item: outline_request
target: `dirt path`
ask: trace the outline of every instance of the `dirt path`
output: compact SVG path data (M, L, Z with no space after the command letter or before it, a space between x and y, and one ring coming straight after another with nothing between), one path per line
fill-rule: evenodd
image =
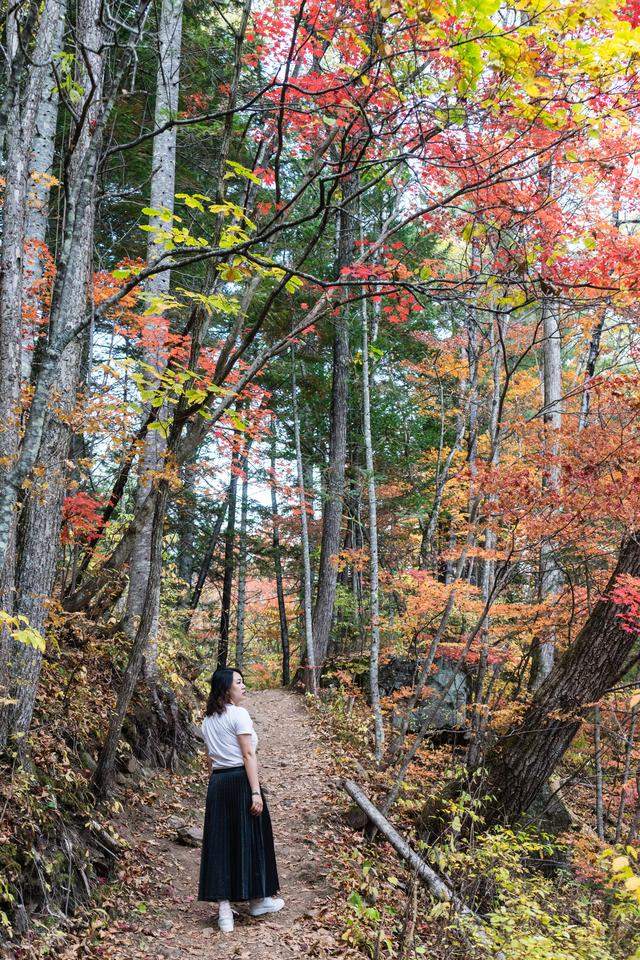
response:
M261 919L251 918L243 904L232 934L223 935L218 931L215 906L196 902L200 850L175 842L176 824L183 820L193 826L202 827L207 776L174 782L175 795L170 791L158 797L157 810L141 809L128 818L127 832L145 880L145 899L127 922L117 923L118 956L126 960L161 958L219 960L237 956L241 960L283 960L322 948L332 948L332 936L320 919L324 902L331 892L327 879L328 866L320 841L325 824L328 757L307 716L299 696L280 690L252 692L247 703L260 739L259 758L261 781L265 787L274 830L281 889L286 905L281 913Z

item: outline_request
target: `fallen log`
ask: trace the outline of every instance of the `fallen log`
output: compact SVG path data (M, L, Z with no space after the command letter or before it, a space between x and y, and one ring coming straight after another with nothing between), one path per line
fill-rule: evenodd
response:
M461 900L456 895L451 888L417 853L353 781L346 779L339 784L356 803L381 834L386 838L401 858L406 861L438 900L450 903L456 912L470 921L473 925L479 940L483 947L492 948L491 942L478 915ZM498 950L495 954L496 960L504 960L504 954Z

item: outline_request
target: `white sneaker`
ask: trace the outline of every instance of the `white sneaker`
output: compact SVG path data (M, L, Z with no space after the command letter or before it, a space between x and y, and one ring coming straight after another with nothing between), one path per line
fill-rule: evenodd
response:
M229 908L220 910L218 916L218 925L221 932L226 933L234 932L234 922L233 913L230 907Z
M279 912L284 906L284 899L277 897L267 897L250 901L249 912L251 916L257 917L265 914Z

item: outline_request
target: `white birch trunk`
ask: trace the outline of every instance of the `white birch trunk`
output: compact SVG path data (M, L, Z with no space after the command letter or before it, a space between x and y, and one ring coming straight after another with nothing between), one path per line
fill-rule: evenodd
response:
M384 749L384 727L381 706L378 674L380 650L378 535L377 514L377 498L374 467L371 420L368 319L365 299L363 299L361 311L362 315L362 373L363 395L363 427L369 503L370 583L370 627L371 631L369 676L370 692L375 728L375 756L377 763L381 761Z
M543 330L544 342L543 353L544 421L546 450L548 455L549 466L544 482L549 490L559 490L560 470L557 460L559 449L558 435L562 425L562 344L557 305L549 303L543 303ZM563 576L556 559L556 546L552 538L543 540L540 553L540 586L541 600L552 601L562 590ZM540 641L534 652L530 688L535 692L550 673L554 665L556 641L556 630L552 627Z

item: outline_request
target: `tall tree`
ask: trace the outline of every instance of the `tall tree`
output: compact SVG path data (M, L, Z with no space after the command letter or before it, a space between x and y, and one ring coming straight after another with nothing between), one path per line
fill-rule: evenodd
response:
M296 372L296 353L292 346L292 415L293 419L299 508L300 512L303 594L305 648L303 658L305 666L305 684L312 694L317 695L318 683L312 613L312 574L305 485L305 475L302 455Z
M31 321L35 328L24 338L22 356L22 375L25 380L29 379L34 348L39 329L37 324L43 320L43 312L40 308L36 285L44 276L44 253L49 223L49 204L52 185L57 181L54 172L56 133L58 123L59 93L54 68L62 48L65 25L66 3L59 0L53 10L50 45L48 52L49 66L43 80L43 85L36 116L30 174L30 190L26 226L25 286L35 310Z
M243 670L245 647L245 624L247 593L247 570L248 548L247 540L249 479L248 472L248 444L241 461L242 476L238 554L238 579L235 658L235 665L239 670Z
M370 626L371 636L369 658L369 686L375 726L375 755L377 763L381 761L384 748L384 729L381 705L378 673L380 652L379 556L378 542L377 497L371 423L370 375L369 358L369 320L364 299L361 306L362 339L362 380L363 402L363 428L367 477L369 516L370 592Z
M66 10L64 0L49 0L42 6L34 4L24 17L20 5L12 9L7 20L7 52L9 58L6 95L7 123L5 178L0 257L0 482L5 485L18 454L20 432L22 355L21 337L25 279L25 248L29 207L29 175L33 168L29 163L36 137L38 112L46 86L50 62L60 41ZM15 552L15 499L5 514L3 548L0 552L0 601L4 610L11 610L14 602ZM0 678L6 667L11 644L3 633L0 637ZM25 59L31 57L35 66L27 71ZM27 253L27 260L35 254L32 244ZM30 52L30 36L35 33L34 46Z
M546 301L542 305L543 345L543 419L548 465L543 481L545 488L557 493L560 485L559 444L559 434L562 424L562 340L559 323L559 312L557 303ZM540 593L542 601L553 603L561 591L563 579L562 572L557 560L557 546L552 538L543 538L540 549ZM541 639L534 645L530 683L531 689L535 691L552 671L554 661L556 642L556 631L552 626Z
M217 652L217 667L223 667L227 666L229 650L232 596L235 570L235 552L236 540L235 536L237 505L237 489L240 460L238 448L239 437L236 431L231 460L227 504L227 522L224 539L223 580L220 619L220 628Z
M271 497L272 531L272 544L276 584L282 658L282 683L286 686L290 681L290 647L284 587L281 544L280 540L279 515L277 497L276 462L276 453L275 444L276 440L275 423L272 422L272 437L270 453L270 469L269 478Z
M228 501L226 499L218 511L211 531L207 538L204 552L192 596L190 602L190 607L192 611L196 610L199 604L202 593L219 540L222 528L228 509Z
M349 336L347 307L343 307L335 318L333 337L332 384L330 419L329 457L325 479L325 497L323 506L321 547L316 600L313 617L313 631L316 667L320 667L327 656L333 617L337 578L337 568L334 559L340 549L347 449L349 360ZM355 239L354 206L358 179L348 173L343 179L343 197L340 209L337 266L337 275L353 261Z
M82 358L86 340L77 336L63 352L55 385L57 405L47 413L38 457L44 482L33 486L22 509L19 528L16 576L16 611L26 619L33 630L43 631L48 601L55 577L63 503L67 485L67 465L71 442L70 423L81 381ZM71 165L71 180L82 177L83 159L90 147L92 123L96 120L104 77L104 60L98 52L104 39L100 21L98 0L83 0L78 11L77 38L86 60L79 78L86 86L85 100L86 120L76 140ZM9 730L23 735L30 726L41 665L41 650L34 645L13 644L10 666L10 690L14 703L10 710ZM88 308L92 278L93 217L89 215L83 220L77 240L77 254L68 265L66 273L70 310L69 322L75 326L80 324ZM59 23L54 23L50 43L59 42Z
M158 63L154 117L154 127L160 132L153 138L149 226L157 231L174 208L177 126L167 124L177 116L179 94L183 0L163 0L159 13L158 34ZM125 623L126 632L133 638L141 612L150 572L151 515L141 526L133 542ZM161 470L166 443L160 430L147 434L140 460L136 502L139 509L151 491L154 475ZM160 374L165 364L166 336L165 323L161 315L151 319L153 326L148 330L144 361ZM147 679L154 680L156 674L158 621L160 600L160 577L153 577L157 592L154 600L155 608L144 666ZM170 290L171 271L167 270L152 277L145 284L145 295L159 299ZM150 231L147 258L150 264L163 253L164 244Z

